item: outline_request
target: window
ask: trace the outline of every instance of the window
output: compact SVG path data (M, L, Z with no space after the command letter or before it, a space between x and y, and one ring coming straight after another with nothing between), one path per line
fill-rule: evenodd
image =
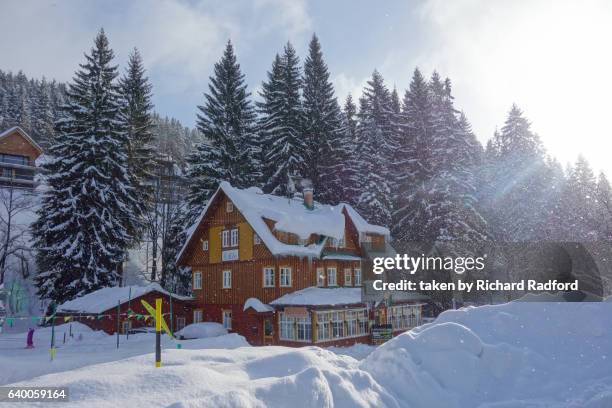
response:
M193 323L199 323L203 321L203 314L202 310L198 309L193 311Z
M310 342L312 339L312 323L310 315L303 317L294 317L288 316L281 311L279 320L280 332L280 339L283 340L295 341Z
M337 286L337 279L336 272L336 268L327 268L327 282L328 286Z
M193 289L202 289L202 272L196 271L198 272L194 272Z
M325 285L325 275L324 268L320 267L321 268L317 268L317 286L322 287L326 286Z
M208 251L208 240L204 240L202 244L202 248L204 251Z
M263 286L266 287L274 287L275 285L274 272L274 268L272 267L265 267L267 268L263 268Z
M316 316L317 328L317 342L322 342L344 338L363 336L369 334L369 324L366 309L345 309L347 310L324 311L318 311Z
M317 312L317 341L323 341L331 339L331 312Z
M29 161L28 157L19 155L5 154L0 154L0 161L7 163L9 163L21 165L29 165Z
M233 212L234 208L233 203L231 201L227 201L226 206L226 212L230 213Z
M295 340L295 319L287 316L285 313L280 313L279 325L280 327L280 340Z
M355 269L354 271L355 277L354 282L355 286L361 286L362 282L361 269Z
M261 244L261 239L258 234L254 233L253 236L253 241L255 245L260 244Z
M176 322L176 331L182 330L185 326L186 325L186 321L185 317L177 317Z
M223 230L222 233L222 247L226 248L229 247L234 247L238 246L239 237L238 233L238 229L232 229L230 230Z
M297 334L296 339L298 341L311 341L312 335L311 326L311 322L310 315L306 317L296 318L296 325L297 331L296 329Z
M347 286L352 286L352 270L349 268L345 268L344 271L344 285Z
M421 305L409 305L402 305L392 306L387 309L387 323L392 325L394 330L406 329L417 326L421 324Z
M238 245L238 229L232 229L231 232L231 242L230 246L233 247L239 246Z
M280 269L280 286L283 287L291 287L292 284L291 279L291 268L287 267L283 267L281 268Z
M228 288L231 288L231 270L224 270L223 273L223 281L222 281L224 290L225 289Z
M339 311L337 312L332 312L332 334L333 338L340 338L345 336L344 331L344 312Z
M223 310L222 313L222 317L223 327L228 330L232 330L232 314L231 310Z

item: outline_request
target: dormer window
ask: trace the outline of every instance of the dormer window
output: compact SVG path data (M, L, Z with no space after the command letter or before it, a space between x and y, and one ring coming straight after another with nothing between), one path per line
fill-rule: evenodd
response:
M227 201L226 206L226 212L229 213L233 212L234 211L234 207L232 202L231 201Z

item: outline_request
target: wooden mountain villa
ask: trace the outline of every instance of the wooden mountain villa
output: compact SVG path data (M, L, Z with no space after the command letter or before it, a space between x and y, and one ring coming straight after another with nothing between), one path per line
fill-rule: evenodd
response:
M372 253L385 253L389 248L389 230L385 227L369 224L349 204L327 205L314 201L312 189L305 189L300 198L288 198L265 194L259 188L237 189L226 182L222 182L189 232L187 240L177 259L178 265L189 267L192 273L193 303L193 322L209 321L222 323L227 329L243 336L253 345L319 346L346 345L372 342L372 326L384 324L397 334L420 324L424 297L420 295L396 302L364 301L362 295L365 269L371 268Z

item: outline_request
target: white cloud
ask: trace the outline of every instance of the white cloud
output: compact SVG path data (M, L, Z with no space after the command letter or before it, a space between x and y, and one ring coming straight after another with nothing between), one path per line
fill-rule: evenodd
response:
M479 0L444 1L433 0L426 3L421 10L421 17L428 30L429 47L416 59L452 78L458 104L465 109L481 139L490 137L496 125L501 125L511 104L515 102L525 111L550 152L564 161L573 161L579 152L583 152L596 167L612 171L612 165L606 152L612 145L606 117L610 115L608 96L612 91L612 83L606 78L612 70L612 56L607 52L612 34L612 3L604 1L587 1L583 2L561 1L551 2L541 1L515 2Z

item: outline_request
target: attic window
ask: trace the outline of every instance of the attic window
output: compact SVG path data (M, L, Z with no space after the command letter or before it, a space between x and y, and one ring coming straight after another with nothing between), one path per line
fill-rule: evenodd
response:
M208 240L204 240L202 246L202 247L204 251L208 251Z
M233 212L234 208L233 203L230 201L229 200L226 204L226 212L229 213Z

